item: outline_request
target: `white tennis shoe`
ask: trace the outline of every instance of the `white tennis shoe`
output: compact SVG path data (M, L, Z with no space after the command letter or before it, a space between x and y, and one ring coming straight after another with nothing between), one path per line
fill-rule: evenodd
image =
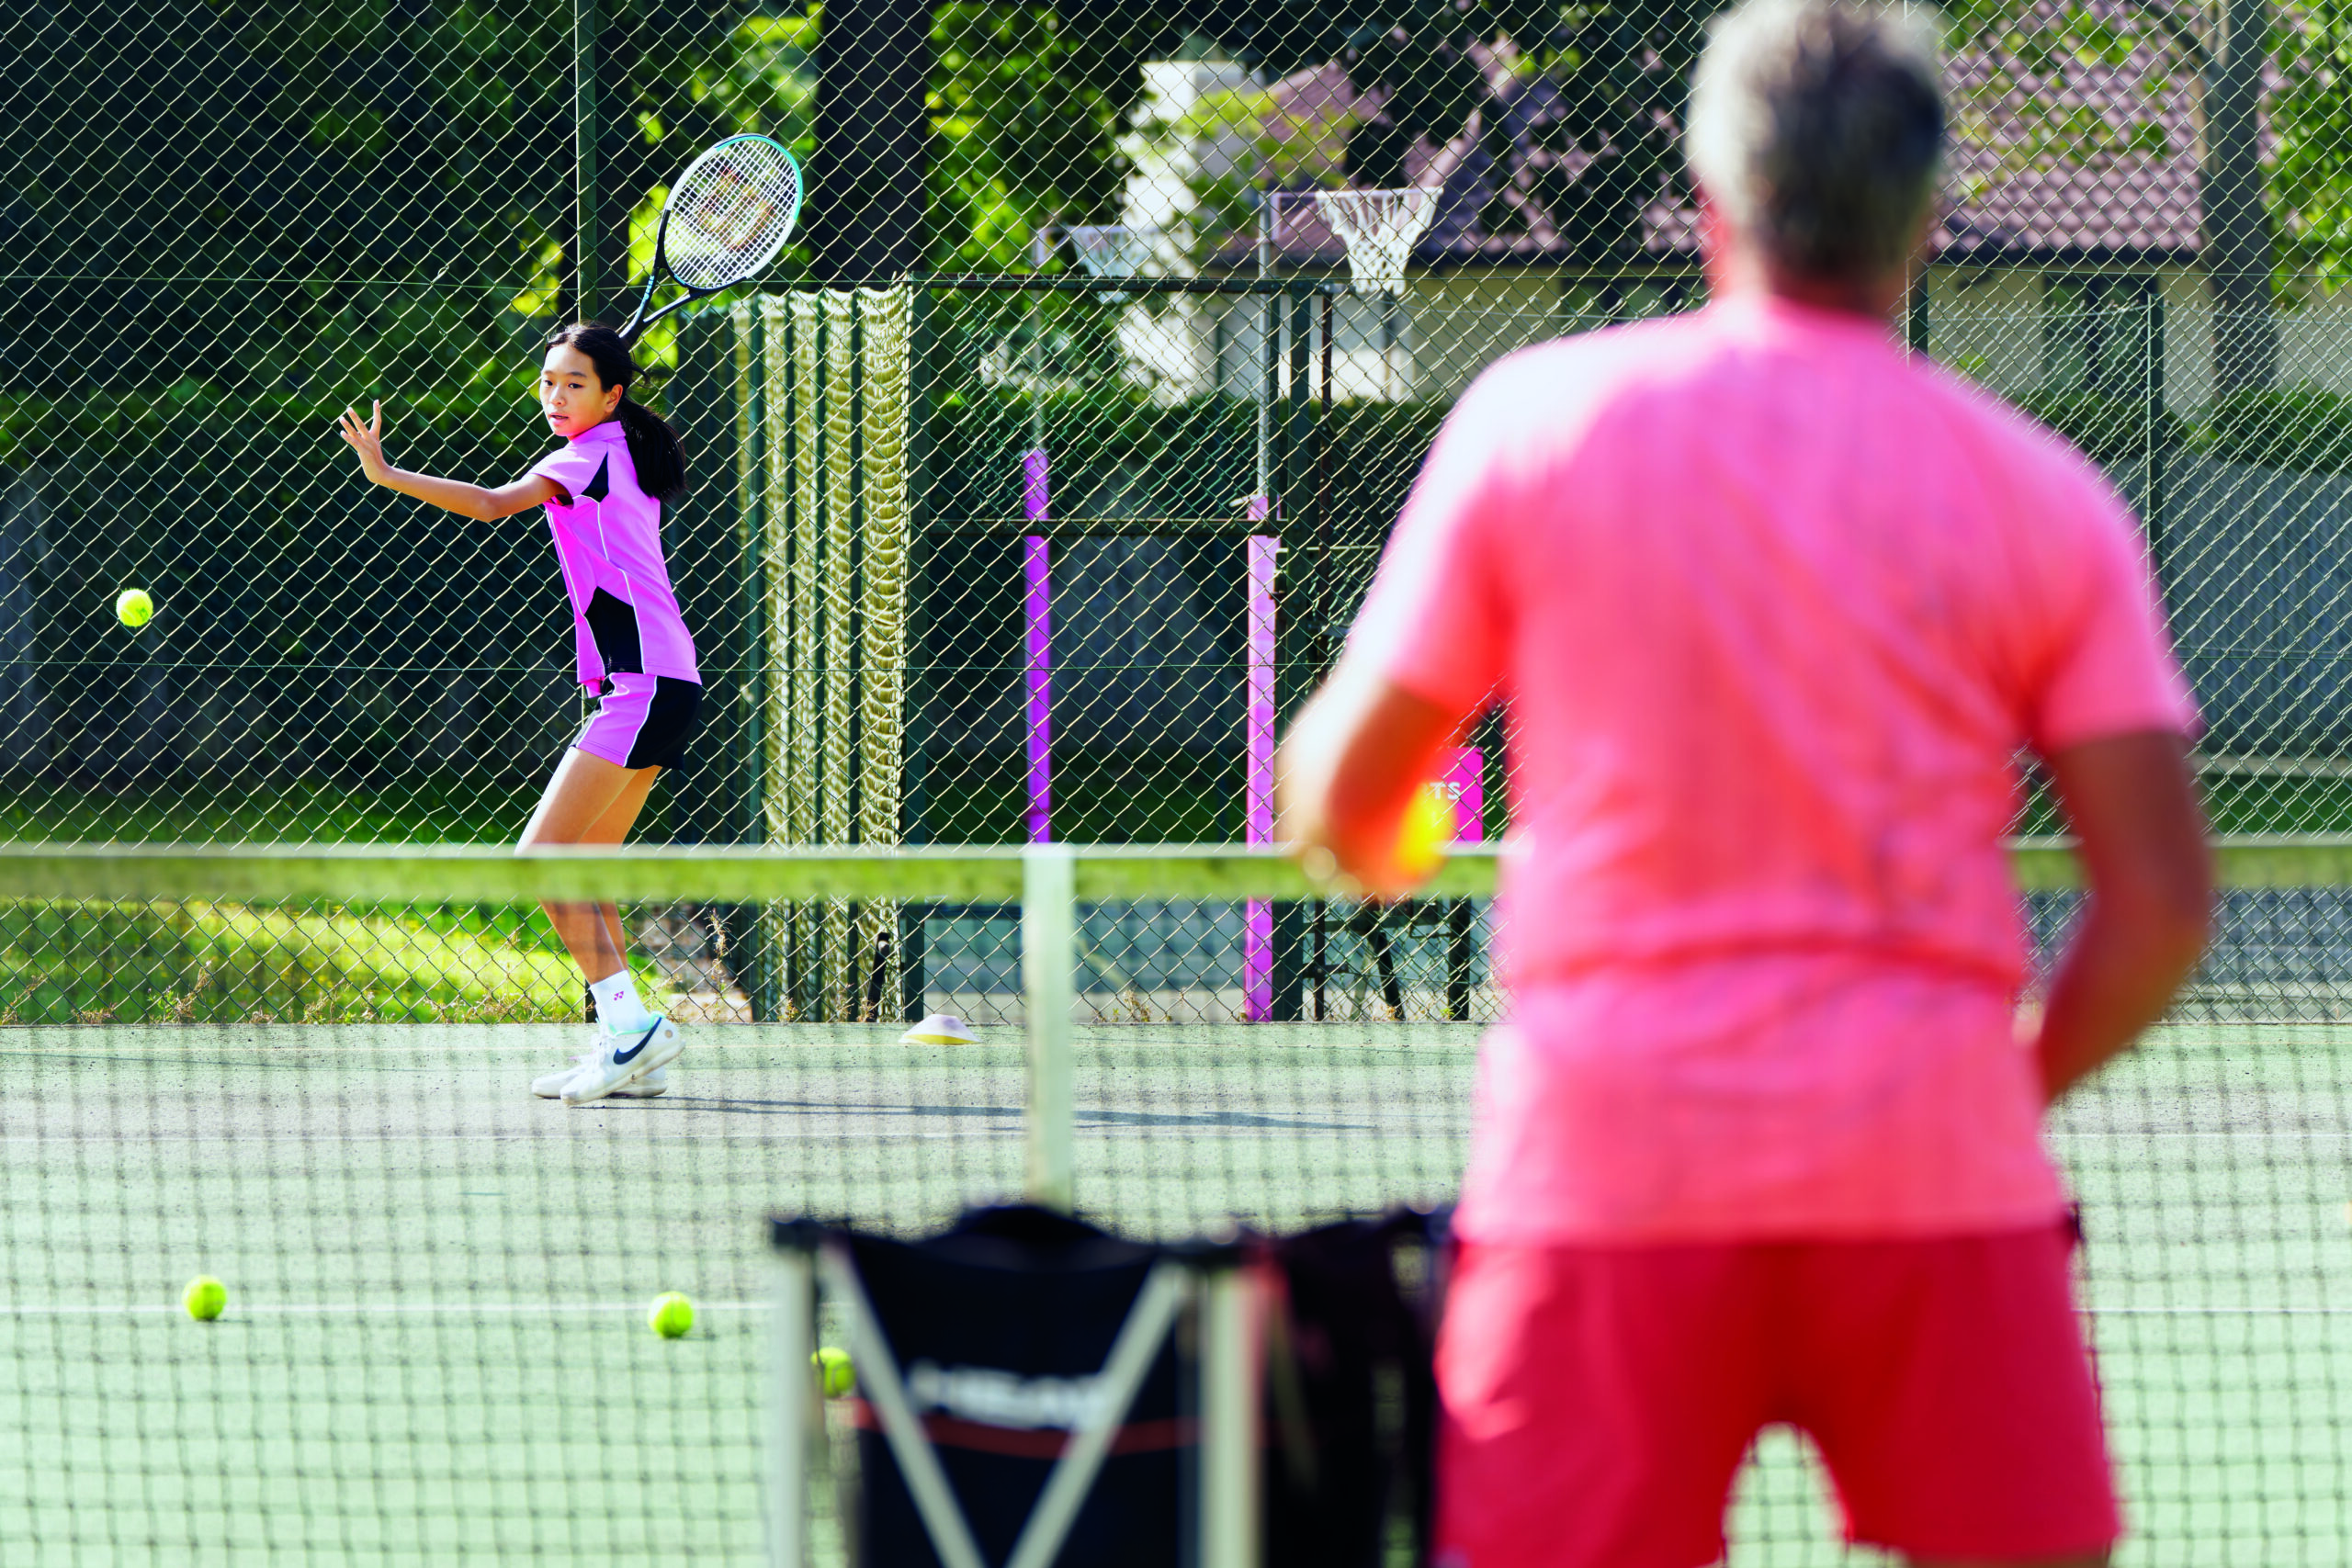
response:
M595 1052L590 1051L576 1055L569 1064L538 1076L531 1084L532 1093L541 1099L560 1099L563 1086ZM657 1067L610 1093L610 1098L654 1098L665 1093L667 1087L666 1067Z
M567 1106L588 1104L616 1093L675 1059L684 1047L676 1024L658 1015L644 1029L617 1032L599 1029L597 1047L579 1066L561 1086L560 1098Z

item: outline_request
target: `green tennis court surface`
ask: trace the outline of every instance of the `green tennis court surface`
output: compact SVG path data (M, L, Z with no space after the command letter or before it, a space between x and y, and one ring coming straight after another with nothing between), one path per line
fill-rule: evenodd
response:
M555 1026L47 1028L0 1033L0 1428L24 1439L0 1450L0 1542L28 1562L750 1562L758 1559L763 1213L794 1209L911 1228L1022 1186L1024 1073L1018 1034L1000 1029L971 1049L902 1048L888 1028L761 1026L697 1030L666 1099L574 1110L528 1098L527 1078L573 1048L581 1032ZM2340 1029L2232 1024L2174 1027L2065 1111L2055 1134L2086 1204L2101 1366L2137 1534L2125 1560L2143 1563L2340 1563L2352 1558L2343 1499L2352 1493L2352 1233L2345 1220L2352 1119ZM1474 1032L1461 1027L1118 1025L1080 1031L1075 1055L1080 1205L1120 1228L1173 1235L1236 1216L1272 1224L1452 1193L1467 1133ZM1835 1561L1832 1534L1793 1445L1772 1441L1742 1493L1735 1564ZM663 1343L642 1321L652 1295L674 1288L701 1307L693 1337ZM228 1281L227 1316L198 1325L178 1308L181 1285L200 1271Z

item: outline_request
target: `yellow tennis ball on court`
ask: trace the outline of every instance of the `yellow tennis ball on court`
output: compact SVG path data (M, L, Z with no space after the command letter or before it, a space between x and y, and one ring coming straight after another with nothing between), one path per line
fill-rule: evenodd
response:
M854 1385L854 1371L851 1357L845 1350L832 1347L822 1347L812 1354L812 1364L820 1372L824 1395L830 1399L845 1396Z
M136 629L142 626L152 619L154 610L153 603L148 592L142 589L132 588L122 591L115 601L115 612L121 624L128 628Z
M649 1325L661 1337L673 1339L683 1337L691 1330L695 1317L694 1303L682 1292L669 1292L655 1297L649 1314Z
M196 1320L208 1322L219 1319L225 1308L227 1293L224 1284L218 1279L208 1276L198 1276L188 1283L184 1293L184 1305L189 1315Z
M1425 784L1416 792L1406 811L1399 830L1396 853L1396 867L1408 878L1417 881L1430 876L1444 863L1446 846L1452 842L1456 830L1453 800L1437 784Z

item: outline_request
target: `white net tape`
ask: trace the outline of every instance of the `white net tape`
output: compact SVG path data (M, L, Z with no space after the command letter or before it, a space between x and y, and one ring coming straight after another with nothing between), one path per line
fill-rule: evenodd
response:
M1412 248L1435 220L1440 191L1430 186L1385 189L1345 189L1316 192L1315 200L1320 217L1346 244L1354 288L1360 292L1402 295Z

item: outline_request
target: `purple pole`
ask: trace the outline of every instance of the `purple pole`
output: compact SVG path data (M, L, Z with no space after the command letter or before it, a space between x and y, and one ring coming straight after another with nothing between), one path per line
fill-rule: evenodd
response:
M1025 676L1026 828L1029 842L1051 841L1051 683L1050 545L1046 537L1032 535L1023 537ZM1041 446L1023 454L1023 499L1024 521L1043 525L1049 517L1048 456Z
M1246 544L1247 578L1246 628L1248 656L1245 694L1246 776L1245 781L1245 838L1250 844L1268 843L1273 840L1276 623L1274 584L1280 538L1267 535L1252 535ZM1251 900L1246 904L1244 941L1244 1010L1247 1022L1268 1022L1272 1013L1272 909L1266 900ZM1264 498L1253 498L1250 515L1254 522L1265 519Z

